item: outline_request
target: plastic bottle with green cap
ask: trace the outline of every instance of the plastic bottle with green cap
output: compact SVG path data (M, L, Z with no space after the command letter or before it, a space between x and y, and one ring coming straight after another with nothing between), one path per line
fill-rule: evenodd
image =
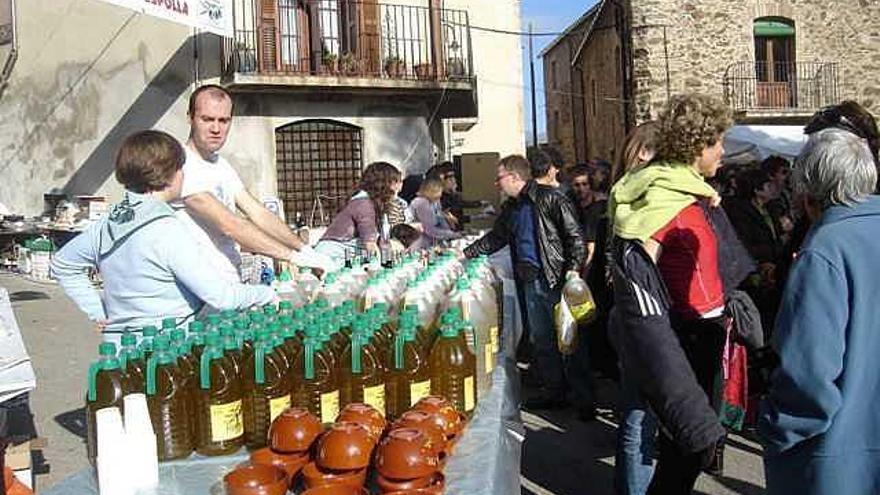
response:
M139 344L139 347L142 353L144 360L147 361L152 354L153 350L153 340L158 333L158 329L154 325L149 325L142 328L142 337Z
M241 380L232 362L224 354L221 337L218 332L206 335L206 346L200 359L199 374L198 434L196 449L199 454L209 456L226 455L234 453L244 445L244 433L242 403L243 394Z
M87 443L88 459L94 464L97 452L95 412L100 409L108 407L118 407L122 410L123 396L129 392L129 386L116 355L116 348L113 343L105 342L98 346L99 358L91 364L88 373L88 378L85 409L87 417Z
M304 407L314 414L326 425L332 424L339 412L339 385L333 363L325 352L324 345L320 339L315 337L309 337L304 341L303 364L303 379L293 384L292 397L292 405L300 407Z
M385 384L384 369L375 348L371 344L370 334L366 330L365 325L361 323L356 326L357 330L352 333L350 341L340 361L340 408L352 403L366 403L383 412L385 411Z
M283 339L280 351L283 352L289 365L288 373L291 380L297 379L297 377L302 375L301 370L296 366L300 361L303 350L303 344L301 339L295 329L295 325L291 321L291 325L282 324L280 337Z
M145 384L145 375L146 363L137 345L137 337L126 330L121 337L120 341L121 345L118 356L121 368L126 377L128 385L131 391L143 392Z
M234 310L230 309L228 309L220 311L220 316L222 321L232 321L237 317L238 313Z
M193 451L193 442L190 429L190 417L192 413L189 408L191 396L187 387L185 372L179 367L176 352L172 351L170 339L168 335L158 335L154 341L154 352L147 364L146 385L147 402L154 431L156 435L158 458L163 461L187 457Z
M387 416L392 419L399 416L410 408L420 399L430 394L431 386L431 381L427 362L419 350L415 340L415 329L410 320L405 320L394 339L385 381L386 385L385 394Z
M207 315L206 320L206 331L210 333L210 332L219 331L219 326L222 320L221 315L214 313Z
M176 318L164 318L161 322L161 332L165 333L169 333L177 327L177 323Z
M198 433L198 416L196 413L198 409L199 391L199 360L192 351L193 344L193 340L186 340L175 348L178 365L183 372L185 377L185 388L188 393L188 404L190 434L194 449ZM203 344L204 340L204 335L199 334L198 338Z
M176 347L183 343L186 338L186 333L184 329L176 327L172 329L166 334L169 336L172 346Z
M431 372L431 394L443 396L454 405L458 411L471 414L476 404L476 363L464 340L460 338L459 326L457 320L448 324L444 324L430 354L429 365Z
M220 334L222 347L225 355L232 363L236 373L241 373L242 359L242 353L234 332L231 326L221 326L221 330Z
M290 406L290 383L286 379L287 371L283 364L279 362L279 355L273 352L277 348L271 339L255 342L254 351L245 362L242 373L249 376L250 380L243 380L243 410L245 437L246 446L250 449L266 447L269 427L274 419Z
M189 324L189 333L187 341L191 343L191 352L196 359L199 360L205 345L205 324L201 321L194 321Z
M279 303L279 315L283 316L286 315L293 315L294 306L293 302L289 300L281 300Z

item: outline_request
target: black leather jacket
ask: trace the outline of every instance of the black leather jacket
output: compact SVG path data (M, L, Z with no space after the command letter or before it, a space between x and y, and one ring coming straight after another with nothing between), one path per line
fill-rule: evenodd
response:
M520 193L526 195L534 205L539 254L543 272L550 287L554 288L565 281L565 273L569 270L580 270L586 259L586 250L576 212L570 201L555 188L538 184L530 180ZM513 213L517 199L509 199L505 204L491 231L465 249L465 255L470 258L485 254L491 254L516 241L512 227Z

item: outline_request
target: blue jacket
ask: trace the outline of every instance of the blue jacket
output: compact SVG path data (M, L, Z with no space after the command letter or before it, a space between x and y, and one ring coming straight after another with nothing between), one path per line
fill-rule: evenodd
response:
M213 275L211 266L198 252L197 244L187 229L174 215L169 206L148 196L126 192L126 201L114 207L110 213L67 244L54 256L51 268L54 276L66 293L92 321L108 320L104 340L115 340L114 335L128 327L136 329L149 324L157 325L164 317L176 317L179 321L193 315L206 303L217 309L242 309L271 302L275 296L271 287L224 283ZM103 298L90 282L88 275L89 269L98 269L104 282Z
M808 236L791 272L777 319L773 344L782 362L773 376L769 397L762 407L759 429L764 441L768 494L838 494L855 495L880 493L880 373L880 239L880 197L872 197L852 207L834 206L825 211Z

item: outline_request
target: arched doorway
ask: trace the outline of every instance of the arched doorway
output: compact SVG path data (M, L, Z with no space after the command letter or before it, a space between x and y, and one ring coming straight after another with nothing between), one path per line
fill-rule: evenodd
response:
M315 226L328 224L338 210L344 206L360 178L363 165L362 144L362 129L356 126L331 120L306 120L279 127L275 133L278 194L284 205L287 223L303 223Z

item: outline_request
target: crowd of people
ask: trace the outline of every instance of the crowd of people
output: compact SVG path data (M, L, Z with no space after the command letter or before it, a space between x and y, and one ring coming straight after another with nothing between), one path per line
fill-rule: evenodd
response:
M723 167L723 137L733 122L730 110L720 100L695 93L672 97L657 119L632 129L614 160L569 165L552 147L500 159L494 183L506 199L491 230L463 251L470 258L508 248L526 335L522 349L541 390L522 407L535 410L575 407L581 420L595 419L594 370L620 382L615 487L619 494L690 494L701 471L721 472L726 432L756 424L764 445L769 493L875 493L880 487L878 419L870 394L880 386L880 372L871 359L880 352L880 337L872 328L880 309L872 300L880 281L874 274L880 249L872 234L880 225L880 201L876 197L879 135L873 117L854 101L819 111L805 128L807 144L794 162L775 155L748 165ZM124 330L174 316L181 324L205 309L240 309L274 300L271 288L241 284L239 249L322 271L334 271L357 255L385 259L387 250L421 249L461 237L471 209L489 205L460 196L456 167L447 161L406 179L399 168L385 161L369 164L352 194L313 250L247 191L233 168L220 154L232 122L233 98L220 86L206 85L194 92L189 104L190 133L184 145L160 131L143 131L126 138L116 158L116 178L126 189L124 200L56 254L51 269L65 291L111 341ZM559 353L553 316L564 282L573 272L589 283L598 311L570 356ZM91 285L88 271L99 269L105 286L103 298Z

